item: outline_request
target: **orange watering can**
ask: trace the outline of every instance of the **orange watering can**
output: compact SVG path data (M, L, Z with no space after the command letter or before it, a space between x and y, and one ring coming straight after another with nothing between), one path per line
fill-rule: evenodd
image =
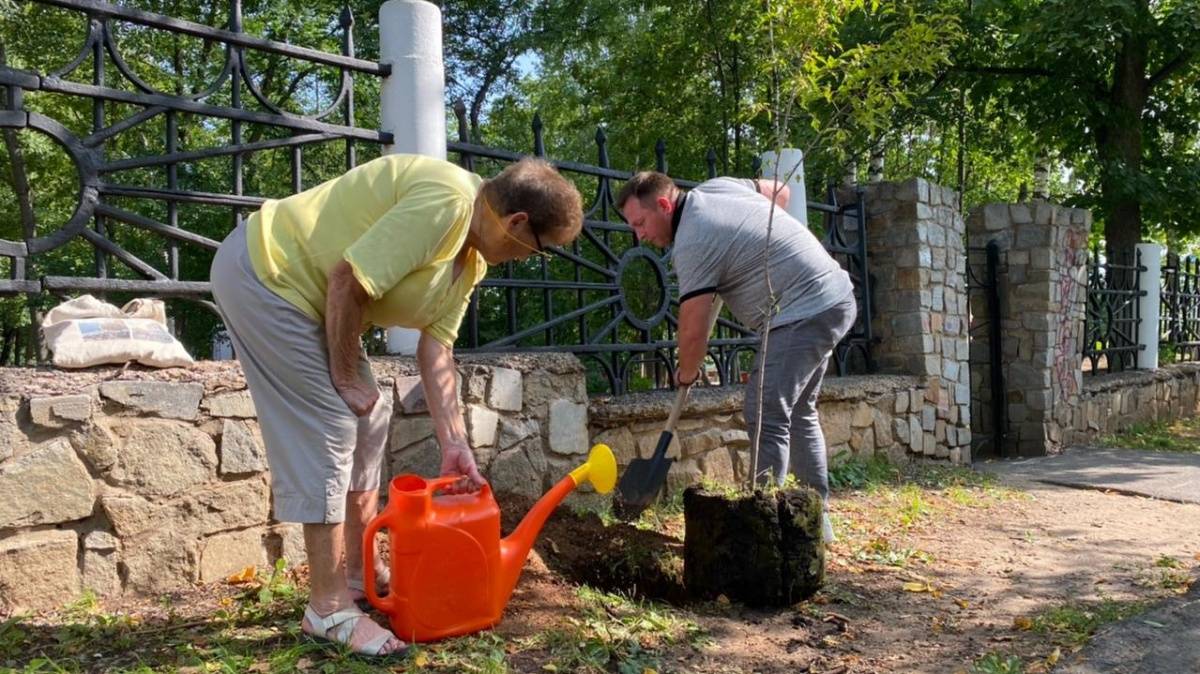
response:
M586 462L573 470L539 500L509 537L500 538L500 512L489 485L472 494L434 496L435 492L453 485L460 477L426 479L411 474L399 475L390 482L388 506L369 523L363 539L364 587L369 603L388 616L395 636L410 642L424 642L470 633L494 626L500 619L534 541L551 512L585 479L600 493L607 493L615 486L617 467L612 451L602 443L593 447ZM387 527L390 541L390 592L385 598L377 596L374 565L376 533Z

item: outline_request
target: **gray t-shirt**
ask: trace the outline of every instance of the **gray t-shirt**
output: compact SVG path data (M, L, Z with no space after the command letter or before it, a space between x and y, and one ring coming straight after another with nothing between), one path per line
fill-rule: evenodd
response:
M697 295L718 292L740 323L761 332L768 295L764 271L767 228L771 201L756 191L753 181L733 178L716 178L703 183L688 192L679 219L672 250L672 260L678 279L681 301ZM777 206L773 218L770 252L771 284L777 299L777 310L770 327L777 327L813 316L835 305L854 291L848 275L807 228Z

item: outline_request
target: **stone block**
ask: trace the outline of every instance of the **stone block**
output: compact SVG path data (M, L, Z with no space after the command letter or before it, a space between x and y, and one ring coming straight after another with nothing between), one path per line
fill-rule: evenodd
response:
M146 381L111 381L100 383L100 393L103 397L114 401L126 407L143 413L171 419L194 420L198 417L200 400L203 396L204 388L202 384Z
M268 562L273 565L277 559L284 559L289 568L307 562L307 555L303 535L303 525L296 523L280 523L270 528L267 537Z
M847 410L834 408L826 410L823 406L819 409L820 423L828 446L848 443L851 435L851 416Z
M925 406L920 410L921 416L921 427L923 431L933 431L935 426L937 409L932 406Z
M544 475L545 468L538 470L525 446L521 445L514 448L502 451L491 462L489 473L489 482L496 493L512 493L534 498L540 497L543 491Z
M722 443L723 433L720 429L711 428L700 432L689 434L682 438L681 443L681 449L685 457L694 457L719 447Z
M210 436L193 426L173 421L148 419L119 419L111 427L113 435L118 439L119 447L115 463L107 472L109 479L116 485L129 488L140 494L152 496L170 496L214 478L218 461L215 443Z
M909 446L916 452L923 452L923 431L919 417L916 415L910 415L908 421L909 432L908 434Z
M115 543L116 539L109 534L105 534L114 540L113 547L101 549L94 549L86 545L82 557L81 574L82 588L90 590L99 596L112 596L120 593L121 587L121 582L118 569L118 561L119 555Z
M399 451L433 437L435 430L431 417L427 414L394 418L392 422L390 433L389 448L394 451Z
M705 479L728 485L736 485L742 482L744 473L749 470L742 454L733 450L725 449L716 449L697 458L695 462Z
M192 587L197 578L198 545L197 540L168 528L151 532L135 541L127 542L122 558L125 569L125 591L148 595L156 595Z
M435 477L440 474L441 466L441 449L436 439L429 437L394 454L390 463L391 476L406 474L413 474L428 478Z
M869 426L873 423L873 408L868 404L864 402L860 402L855 406L851 420L851 426L854 428L863 428Z
M999 203L994 203L983 206L983 222L985 230L990 232L1003 230L1008 228L1011 223L1010 215L1007 204Z
M421 379L419 376L409 376L405 377L396 377L394 384L396 399L405 414L420 414L430 412L425 397Z
M1052 243L1052 233L1050 228L1036 225L1029 225L1018 228L1015 240L1015 246L1022 249L1033 250L1050 246Z
M226 530L248 527L266 522L270 513L270 492L265 477L257 476L252 478L207 485L164 503L154 503L136 495L116 493L105 494L101 498L101 506L117 534L125 540L155 531L169 529L189 537L203 536Z
M466 367L465 381L465 385L461 387L460 391L463 397L467 402L474 403L484 403L486 399L486 394L488 383L490 376L490 368L479 366Z
M96 498L96 487L86 467L66 440L58 438L0 466L0 529L14 527L65 522L91 516Z
M26 532L0 541L0 613L10 615L19 612L58 608L74 599L80 590L80 580L78 570L78 539L74 531L48 530L35 532Z
M598 434L593 438L593 443L604 444L610 447L616 457L619 466L624 466L638 456L638 446L634 436L627 426L621 426L608 429Z
M201 405L207 414L214 417L255 418L257 414L249 390L222 393L206 398Z
M896 414L902 414L908 411L909 401L909 397L907 393L903 392L899 392L895 395L894 410Z
M200 582L209 583L222 580L252 564L261 569L267 566L266 550L264 544L264 530L257 528L245 530L223 533L212 536L202 541L200 548L199 575Z
M541 424L535 419L524 419L502 416L500 422L499 434L497 445L500 450L507 449L532 436L540 436L541 430Z
M875 449L874 429L871 427L861 429L854 429L848 444L855 453L869 453Z
M587 416L587 409L586 405L559 398L549 404L549 448L555 453L568 455L586 453L588 449Z
M499 415L494 411L484 406L471 404L467 407L467 425L471 446L477 448L492 446L496 443L499 419Z
M268 467L265 450L262 444L245 422L225 418L221 436L219 472L223 475L238 475L265 471Z
M894 438L905 444L909 444L910 440L909 427L907 421L901 418L896 418L892 420L892 429Z
M490 407L497 410L517 412L521 410L523 405L523 394L522 375L520 371L514 369L497 367L493 369L487 400Z
M90 395L74 395L32 398L29 402L30 419L37 425L49 428L60 428L88 420L92 414L92 399Z
M730 448L745 449L749 447L750 443L750 439L747 431L739 429L729 429L722 432L722 444Z

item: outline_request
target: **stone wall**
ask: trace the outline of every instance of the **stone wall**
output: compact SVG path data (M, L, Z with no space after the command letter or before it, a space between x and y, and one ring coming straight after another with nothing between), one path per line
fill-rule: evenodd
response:
M1200 412L1200 363L1179 363L1165 366L1155 371L1137 371L1084 377L1081 393L1067 441L1076 444L1089 444L1101 437L1129 430L1135 425L1194 417Z
M305 558L299 527L272 521L267 465L255 411L236 363L202 362L193 368L153 371L100 368L77 372L18 369L0 371L0 613L60 605L88 587L102 597L128 593L152 595L220 579L250 564L263 566L282 556L295 563ZM537 495L581 461L589 447L584 371L578 360L566 354L462 359L459 368L460 389L469 431L481 467L497 490ZM400 472L438 473L439 455L413 361L383 358L373 364L385 403L394 408L384 478Z
M818 407L831 461L850 456L868 457L880 453L896 461L907 461L915 454L924 454L926 433L934 408L926 403L928 391L921 377L880 375L827 378L823 385ZM668 449L668 456L675 459L668 477L670 489L677 489L703 478L741 484L749 472L749 440L742 411L744 387L694 388L676 429L676 437ZM657 391L610 398L595 398L589 408L589 427L594 440L612 446L622 467L634 458L648 458L655 448L675 397L674 391Z
M874 354L881 372L921 377L930 403L922 418L922 439L919 453L960 463L971 462L970 384L968 330L968 303L965 278L964 222L957 208L957 192L918 178L898 183L882 182L867 187L867 246L873 286L873 308Z

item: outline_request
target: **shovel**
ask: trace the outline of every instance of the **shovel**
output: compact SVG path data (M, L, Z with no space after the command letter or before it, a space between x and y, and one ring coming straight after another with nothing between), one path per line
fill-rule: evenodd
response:
M676 398L664 429L660 435L656 448L649 459L638 458L631 461L621 477L614 495L613 512L621 520L630 521L636 518L655 498L664 484L671 465L675 459L665 457L674 435L674 430L691 389L691 384L678 387ZM722 301L718 296L713 302L710 312L709 334L714 327L722 306Z

